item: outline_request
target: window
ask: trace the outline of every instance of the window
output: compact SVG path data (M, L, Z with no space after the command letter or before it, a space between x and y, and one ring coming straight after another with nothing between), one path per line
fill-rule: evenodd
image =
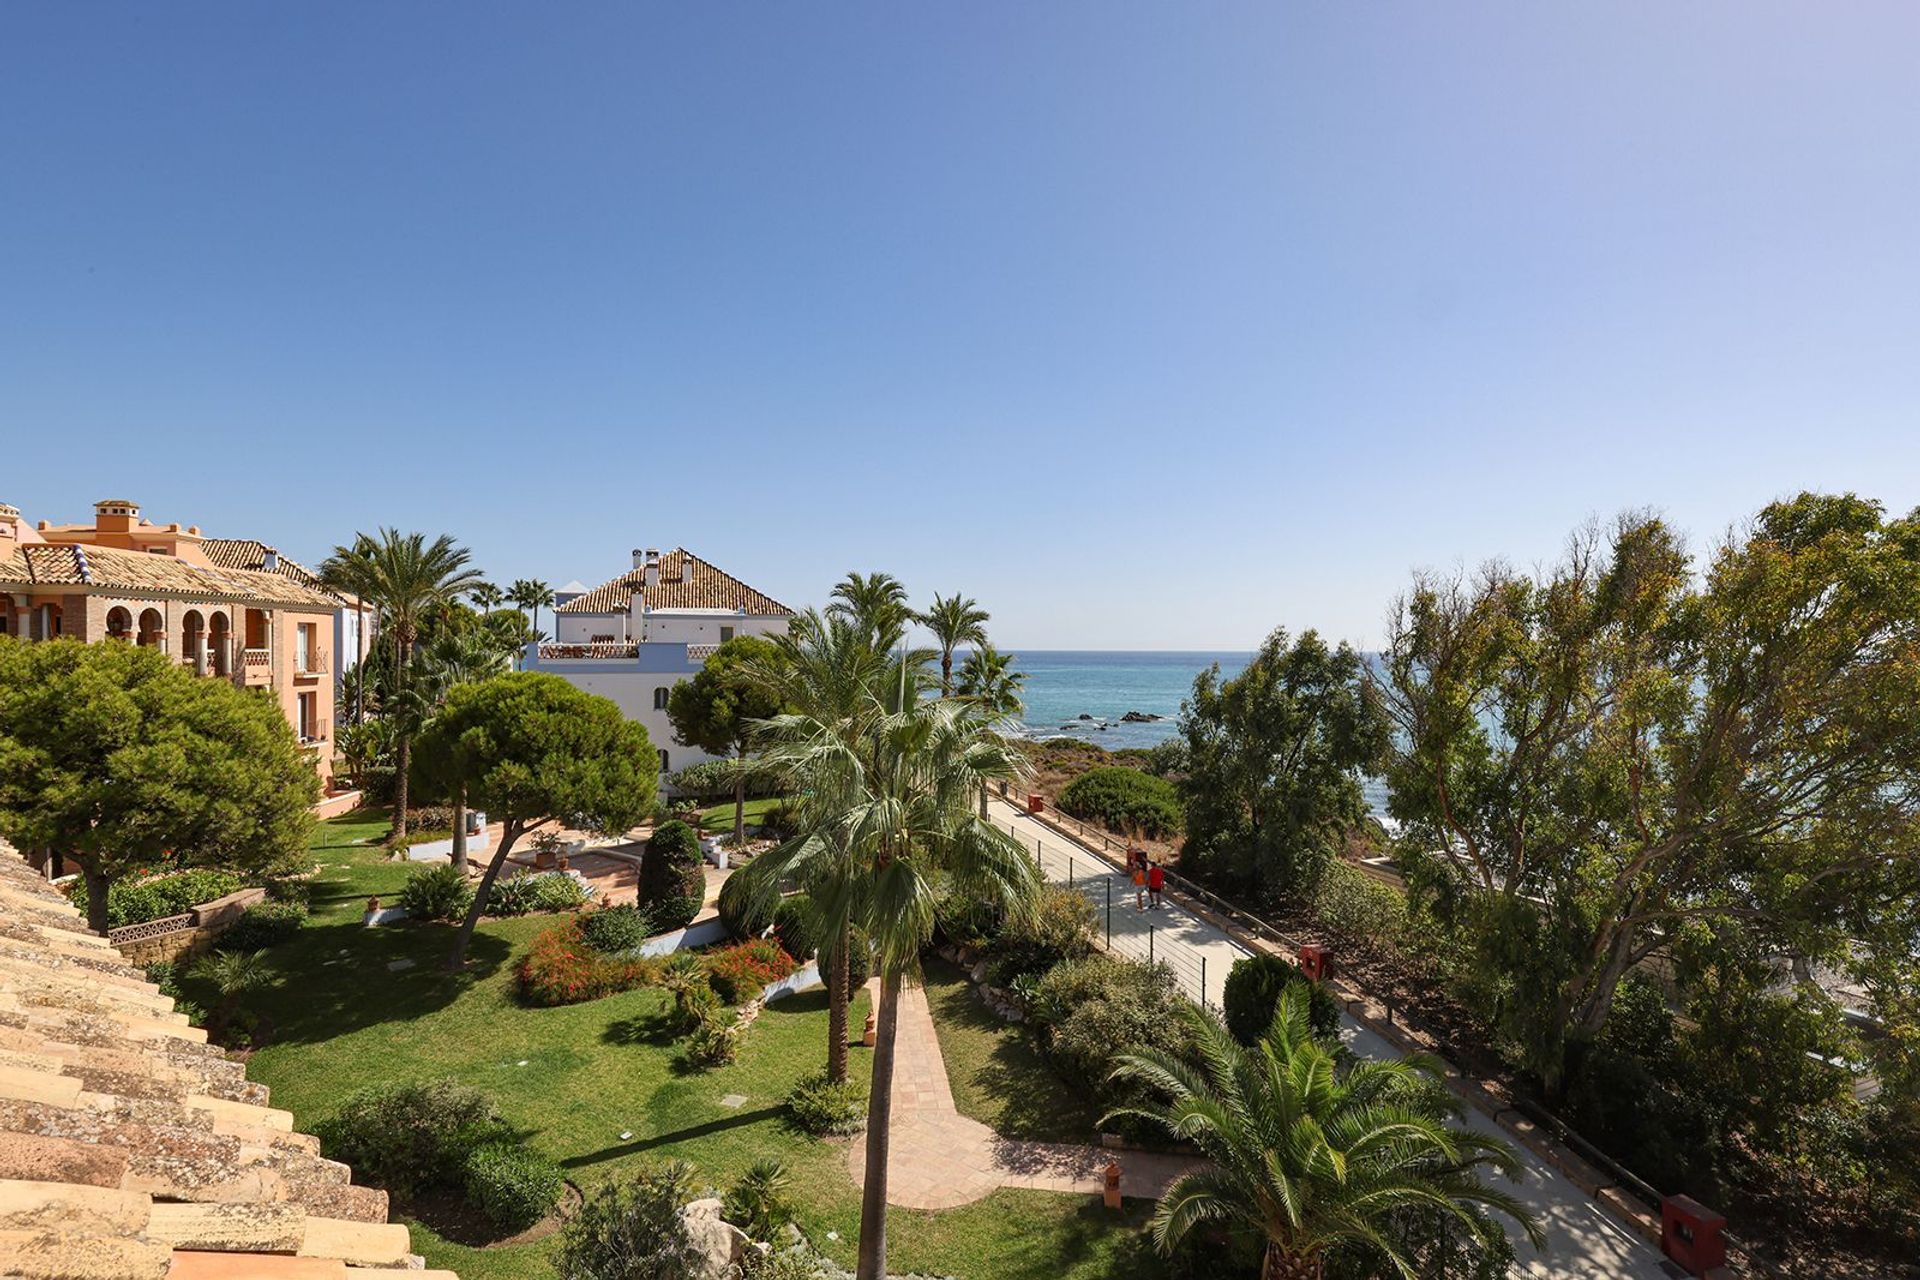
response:
M655 689L654 693L653 706L655 710L667 710L670 696L670 687L663 686Z
M735 629L731 626L724 625L719 628L720 634L720 641L723 643L732 640L735 634Z
M669 760L669 752L665 749L659 749L658 753L660 768L661 772L666 773L670 767Z
M317 704L316 695L309 693L303 693L298 696L298 736L302 742L311 742L318 738Z
M303 673L310 672L316 669L311 665L315 650L315 624L303 623L297 625L295 637L296 641L296 670Z

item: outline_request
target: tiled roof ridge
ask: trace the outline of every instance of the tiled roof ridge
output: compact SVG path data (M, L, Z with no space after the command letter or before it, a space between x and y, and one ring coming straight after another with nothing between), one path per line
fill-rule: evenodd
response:
M268 1106L268 1092L221 1052L105 940L85 929L73 904L0 841L0 1274L34 1280L187 1280L242 1277L345 1280L359 1268L419 1267L404 1224L388 1224L385 1192L352 1184L348 1168L320 1156L317 1140L295 1131L291 1114ZM452 1273L415 1273L450 1280Z
M14 582L37 586L82 586L105 590L122 590L131 596L159 593L221 601L237 601L331 613L339 606L334 597L280 574L196 564L177 557L94 546L85 549L78 544L35 544L15 549L10 557L0 558L0 583ZM54 561L65 563L66 569L55 568Z
M602 614L626 612L636 591L648 592L658 598L648 601L651 608L743 608L747 614L757 616L791 615L793 610L680 545L660 556L660 580L651 588L643 588L644 567L630 569L556 608L556 612L579 614ZM678 582L680 557L694 564L694 581L688 585ZM710 599L717 603L696 603Z
M76 544L73 548L73 556L79 577L84 584L92 584L93 580L85 548Z

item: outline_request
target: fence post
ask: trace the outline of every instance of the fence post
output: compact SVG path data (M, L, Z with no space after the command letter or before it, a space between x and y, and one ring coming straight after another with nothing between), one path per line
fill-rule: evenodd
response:
M1151 965L1154 961L1154 936L1156 927L1150 923L1149 930L1149 962Z
M1203 953L1200 958L1200 990L1201 998L1200 1002L1203 1009L1207 1007L1207 958Z
M1110 875L1104 880L1106 898L1105 911L1106 947L1110 951L1111 947L1112 881Z
M1075 866L1073 857L1069 855L1069 871L1068 886L1073 888L1075 881Z

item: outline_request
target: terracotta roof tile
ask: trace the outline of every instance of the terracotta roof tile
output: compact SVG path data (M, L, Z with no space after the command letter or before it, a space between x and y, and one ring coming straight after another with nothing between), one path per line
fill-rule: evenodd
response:
M101 939L69 928L79 914L65 898L0 843L0 1260L0 1273L35 1280L345 1279L360 1268L418 1267L404 1225L388 1224L385 1192L352 1184L347 1167L319 1156L317 1140L293 1130L291 1114L268 1106L266 1091L173 1011L171 1002Z
M794 611L680 547L661 555L659 579L653 587L643 587L644 569L633 569L558 607L557 612L580 614L627 613L635 593L641 593L648 609L711 609L742 610L749 615L770 616L790 615ZM691 582L681 582L682 564L692 562Z
M251 601L330 612L338 607L338 600L290 576L244 569L201 566L173 556L93 546L57 544L34 544L18 547L0 561L0 586L73 586L123 590L131 594L163 592L215 600Z

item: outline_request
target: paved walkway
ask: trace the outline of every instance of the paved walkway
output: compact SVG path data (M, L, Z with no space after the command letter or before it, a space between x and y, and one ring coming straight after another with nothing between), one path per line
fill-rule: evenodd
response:
M912 987L901 990L894 1084L888 1187L888 1202L901 1207L930 1210L945 1209L979 1200L1001 1186L1100 1195L1105 1165L1116 1158L1121 1166L1121 1189L1124 1196L1155 1199L1192 1161L1168 1155L1006 1139L987 1126L957 1113L924 988ZM848 1148L849 1169L856 1183L864 1184L866 1143L858 1138ZM877 995L878 982L869 987Z
M1167 959L1183 989L1194 998L1215 1004L1232 962L1250 953L1223 930L1171 903L1154 912L1132 908L1132 885L1105 859L1004 802L993 801L992 819L1029 849L1037 849L1041 867L1051 881L1064 884L1071 873L1074 885L1094 899L1103 936L1106 925L1107 881L1112 881L1112 950L1143 959L1150 945L1155 959ZM1539 1254L1522 1238L1516 1238L1517 1273L1529 1277L1580 1280L1600 1276L1630 1280L1664 1280L1672 1274L1655 1248L1624 1225L1553 1166L1518 1141L1486 1113L1468 1105L1464 1119L1470 1127L1510 1143L1523 1166L1520 1185L1509 1190L1537 1217L1547 1235L1547 1251ZM1402 1056L1394 1046L1343 1012L1341 1038L1358 1056L1381 1059Z

